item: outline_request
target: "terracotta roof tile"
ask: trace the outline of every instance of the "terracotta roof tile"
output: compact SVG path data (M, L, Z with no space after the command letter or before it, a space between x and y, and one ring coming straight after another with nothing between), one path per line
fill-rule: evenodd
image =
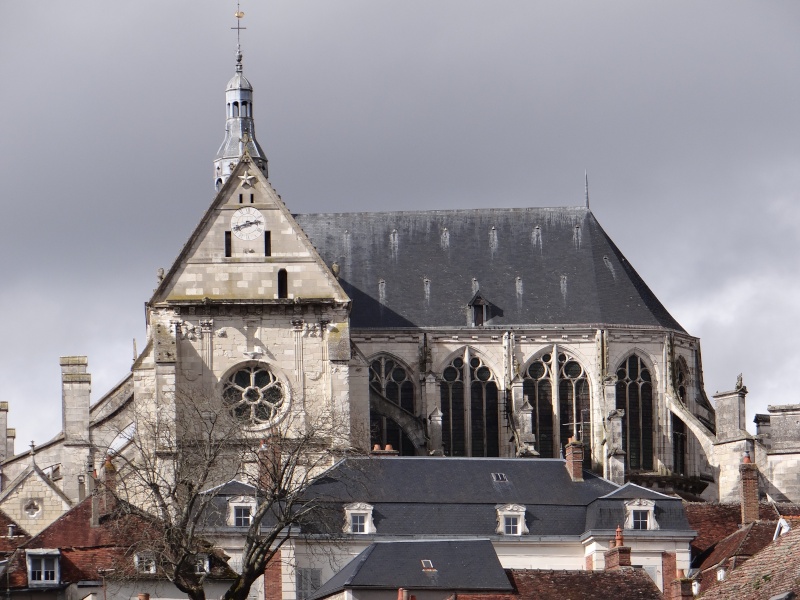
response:
M703 600L767 600L771 597L791 591L800 594L800 530L793 530L769 545L730 573L726 580L713 587L701 596Z
M518 600L541 600L558 598L564 600L595 600L599 598L613 598L617 600L655 600L663 598L657 586L643 569L632 568L613 571L559 571L537 570L511 570L511 578L518 592Z

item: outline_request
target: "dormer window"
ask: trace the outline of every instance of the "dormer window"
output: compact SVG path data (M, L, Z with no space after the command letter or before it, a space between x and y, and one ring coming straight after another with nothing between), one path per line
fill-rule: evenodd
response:
M476 291L473 297L469 303L469 306L471 314L471 325L476 327L483 326L489 317L489 304L483 297L480 291Z
M497 524L496 533L509 536L518 536L529 533L525 520L526 509L524 505L510 504L496 505L497 517Z
M155 555L151 552L140 552L135 554L134 561L137 572L141 574L154 574L156 571L156 566Z
M376 533L372 515L373 507L365 503L353 503L345 506L345 523L343 531L346 533L359 534L372 534Z
M235 506L234 509L234 527L249 527L251 523L251 506Z
M647 499L636 499L625 502L626 516L624 528L634 530L658 530L659 526L655 518L655 501Z
M58 549L33 549L31 550L26 550L26 557L28 573L28 580L31 587L51 586L59 584L60 578L60 574L59 561L60 553Z
M233 527L242 528L247 528L251 526L256 506L253 497L241 496L229 499L228 524Z
M519 516L504 516L504 535L520 535Z
M194 574L204 574L210 572L210 565L209 558L207 554L196 554L194 561Z

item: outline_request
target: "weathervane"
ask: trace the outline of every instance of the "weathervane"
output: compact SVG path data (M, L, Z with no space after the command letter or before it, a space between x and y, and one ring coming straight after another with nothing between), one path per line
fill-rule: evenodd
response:
M237 30L237 46L241 45L240 44L240 31L247 28L241 26L241 20L244 16L244 12L240 10L240 5L237 0L237 10L234 16L237 18L237 26L230 28Z

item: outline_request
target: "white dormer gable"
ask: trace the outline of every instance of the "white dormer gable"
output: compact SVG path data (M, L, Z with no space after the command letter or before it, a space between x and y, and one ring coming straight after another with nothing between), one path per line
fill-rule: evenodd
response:
M524 505L516 504L500 504L495 506L497 517L497 524L496 533L503 535L516 536L527 534L529 533L525 520L526 508Z
M343 529L344 533L361 534L375 534L376 530L373 519L373 506L369 504L360 502L344 505L345 515L345 521Z
M660 527L655 518L655 501L651 499L633 499L625 502L625 509L626 513L625 520L624 529L639 530L658 530Z

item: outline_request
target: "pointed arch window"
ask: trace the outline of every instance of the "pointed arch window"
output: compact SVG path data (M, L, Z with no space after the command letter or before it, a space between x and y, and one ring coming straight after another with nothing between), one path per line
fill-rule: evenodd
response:
M687 475L687 458L688 454L687 433L687 429L685 423L677 416L672 413L671 417L673 445L673 473L680 475Z
M684 406L687 406L688 398L689 376L689 372L687 364L683 357L679 357L675 362L675 390L678 396L678 398Z
M650 372L643 360L638 355L631 355L617 369L617 380L616 388L617 404L616 408L626 410L622 421L623 429L623 446L626 452L628 470L653 470L653 428L654 424L652 380Z
M539 359L532 362L525 372L523 382L523 394L532 408L532 431L534 435L538 451L543 458L555 458L553 420L554 422L553 401L553 391L551 367L552 354L545 354Z
M499 456L500 440L499 390L494 374L478 355L473 355L467 347L462 355L455 357L443 372L440 387L444 454L450 456Z
M563 449L571 437L583 442L584 448L584 464L591 465L591 455L589 443L591 439L590 422L590 404L588 379L585 371L580 363L563 353L558 353L559 379L559 400L560 444Z
M523 381L523 394L533 409L532 418L532 430L536 437L537 450L543 458L553 458L559 455L558 447L563 448L571 437L584 441L584 459L587 467L591 465L590 428L590 398L588 378L585 370L577 360L565 352L558 352L555 365L552 353L547 353L530 363L524 374ZM554 434L558 427L558 444Z
M383 355L375 358L370 365L370 385L372 389L410 413L415 414L415 394L413 382L409 372L406 367L390 356ZM402 455L415 455L414 446L395 421L372 410L370 416L371 445L379 444L382 448L389 444Z

